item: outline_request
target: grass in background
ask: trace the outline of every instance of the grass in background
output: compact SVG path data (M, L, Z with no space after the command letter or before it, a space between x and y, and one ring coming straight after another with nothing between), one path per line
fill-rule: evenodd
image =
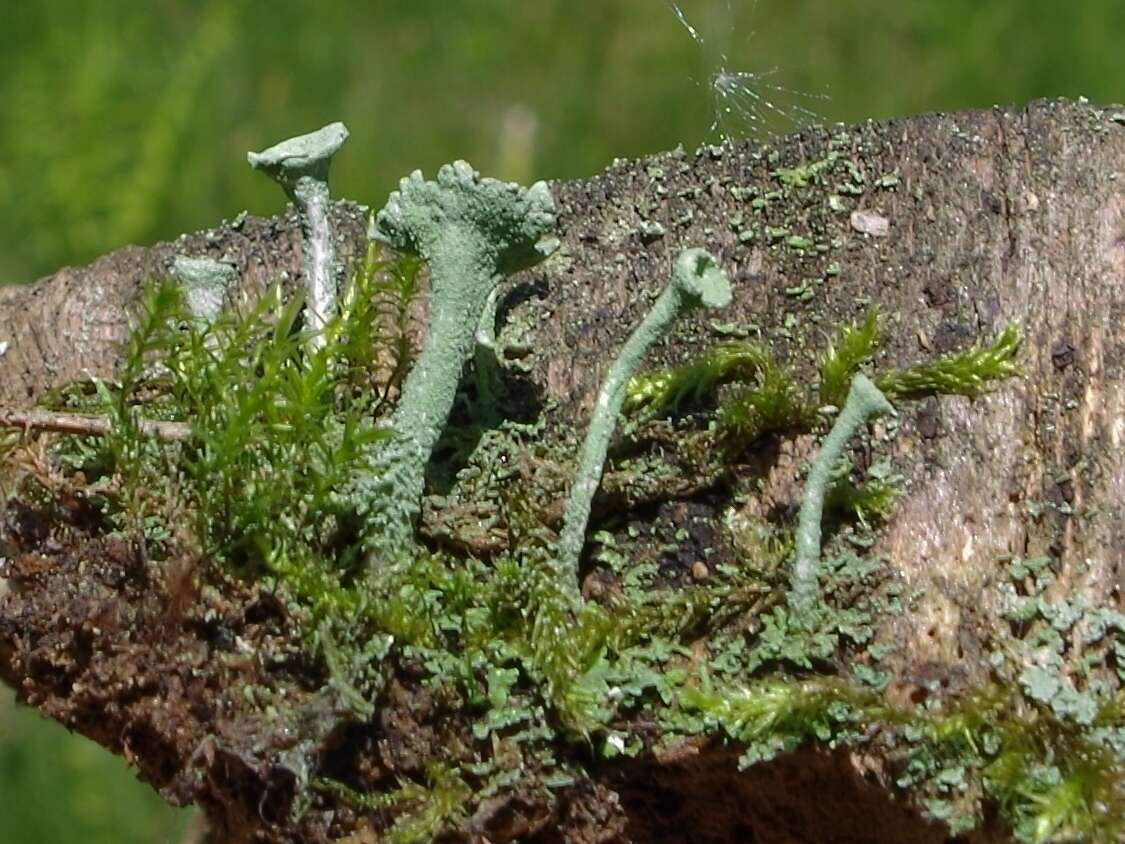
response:
M140 785L126 763L91 742L70 736L62 727L46 721L30 708L15 705L11 692L0 692L0 800L3 806L0 838L7 844L157 844L180 841L190 811L169 809L148 787Z

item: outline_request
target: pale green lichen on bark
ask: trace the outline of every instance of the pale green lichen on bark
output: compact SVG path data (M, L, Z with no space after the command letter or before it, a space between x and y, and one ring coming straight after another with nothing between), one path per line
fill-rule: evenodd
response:
M600 483L610 440L627 394L629 382L650 346L673 321L698 307L717 308L730 303L731 295L729 280L709 253L699 247L685 250L677 257L670 282L644 319L624 344L601 387L583 446L579 463L564 517L564 523L558 546L556 563L558 578L577 596L577 573L593 498Z
M235 281L237 274L235 267L227 263L204 257L196 258L183 255L178 255L173 258L172 275L180 284L184 292L185 303L192 315L204 322L213 322L221 313L227 292Z
M329 217L330 199L328 183L329 168L332 158L347 139L349 133L343 123L336 122L311 133L286 140L260 153L248 152L248 161L253 168L262 170L279 183L300 211L303 237L304 268L307 292L307 325L311 333L310 344L317 349L324 343L321 332L334 313L338 289L334 234Z
M790 579L789 606L792 614L798 621L809 619L818 602L818 568L821 540L821 521L825 498L830 488L833 470L841 458L849 440L868 420L881 415L894 415L896 410L866 375L859 373L853 379L843 408L826 438L809 472L802 500L796 537L796 558Z
M363 521L362 532L370 562L375 566L399 555L412 542L414 524L420 512L425 467L444 427L454 401L463 365L472 351L475 336L494 290L507 275L538 263L553 250L555 243L541 241L555 225L554 203L547 185L541 181L529 188L480 177L468 163L461 161L440 168L436 181L425 181L419 171L402 180L371 227L374 238L397 250L418 255L427 262L430 272L430 312L422 350L403 386L401 398L391 420L392 440L367 456L366 465L345 494Z

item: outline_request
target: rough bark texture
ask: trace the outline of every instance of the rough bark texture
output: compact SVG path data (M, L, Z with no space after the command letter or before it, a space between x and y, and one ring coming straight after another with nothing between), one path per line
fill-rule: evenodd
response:
M113 378L117 346L126 339L129 326L127 316L146 282L170 277L174 256L207 257L234 265L239 275L238 289L231 291L231 300L239 296L253 297L278 280L296 290L295 280L300 277L302 260L300 226L292 206L286 214L268 220L245 216L213 229L184 235L174 241L145 248L130 246L108 254L87 267L67 268L31 285L0 287L0 342L9 344L0 359L0 405L31 405L52 387L91 376ZM349 265L366 247L366 214L354 203L336 203L333 215L342 262Z
M735 302L721 317L686 322L652 363L679 362L729 330L717 323L752 326L800 372L809 373L830 329L877 305L894 320L885 362L903 365L995 336L1011 322L1022 325L1024 377L978 399L932 398L904 409L890 455L906 490L880 543L895 573L921 597L911 610L881 623L878 640L896 643L888 698L904 702L972 686L988 679L987 643L999 624L998 561L1011 554L1050 556L1061 575L1050 589L1122 610L1125 561L1125 128L1119 111L1048 101L1017 109L922 117L828 131L813 128L766 149L742 145L619 163L591 180L554 185L563 249L551 261L513 281L500 313L500 340L538 402L558 401L551 420L584 419L615 351L665 283L672 258L684 246L708 247L732 277ZM428 747L472 741L441 715L441 703L397 683L372 727L318 736L318 722L332 720L310 706L297 724L248 719L225 697L234 676L266 670L247 655L287 636L282 609L248 585L178 596L175 587L126 576L146 569L127 549L102 545L48 564L25 552L7 572L7 595L0 599L0 675L42 711L134 760L147 780L175 802L199 801L228 841L326 840L355 826L347 810L308 813L294 826L290 810L303 773L286 766L287 729L324 746L328 762L355 743L370 748L373 766L392 776ZM533 795L478 808L465 837L481 841L940 841L945 834L885 796L886 775L843 753L800 752L738 777L720 750L703 743L686 755L603 767L596 781L575 788L550 807ZM0 403L26 403L82 373L112 374L113 344L125 336L124 310L145 278L162 273L176 251L231 260L254 286L299 267L295 220L250 221L147 249L129 248L25 288L0 290L0 338L12 342L0 365ZM821 200L853 171L842 165L818 185L772 198L780 170L823 160L831 153L865 175L841 211ZM756 505L762 511L795 505L811 440L802 437L783 448ZM339 208L344 259L363 253L363 215ZM208 624L176 626L190 603L212 608ZM138 644L128 633L140 623L163 634ZM887 221L886 235L870 236L871 215ZM679 558L685 583L694 557L689 546ZM97 570L81 570L82 558L108 560ZM28 525L23 546L46 539Z

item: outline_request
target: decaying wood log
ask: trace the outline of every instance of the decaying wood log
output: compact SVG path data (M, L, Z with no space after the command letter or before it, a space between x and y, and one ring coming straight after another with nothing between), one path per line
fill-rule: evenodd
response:
M904 408L888 454L906 489L877 548L918 601L896 617L881 619L876 640L898 646L888 658L889 698L904 700L983 684L990 675L989 642L1003 612L1000 563L1013 555L1049 557L1058 574L1049 594L1084 598L1088 606L1125 608L1125 119L1120 111L1058 101L1027 106L804 131L765 148L743 143L616 163L599 177L554 185L562 249L548 262L511 280L499 314L501 347L532 395L555 402L553 419L585 419L614 352L663 286L671 261L683 246L706 246L732 277L735 303L721 316L686 321L652 363L682 362L704 345L737 334L759 336L810 380L815 357L832 330L878 306L892 321L884 361L896 366L993 338L1012 322L1021 325L1023 377L977 399L934 397ZM231 841L327 840L348 815L288 814L301 774L257 755L270 725L234 716L222 688L197 690L154 649L131 691L90 691L123 671L96 657L152 598L98 586L105 622L79 624L81 660L61 609L79 600L73 586L25 562L0 601L0 675L41 710L135 760L145 778L173 801L199 801ZM798 755L755 777L753 789L702 748L683 759L601 768L601 776L554 807L525 794L525 803L479 808L470 840L678 842L706 816L709 841L943 840L945 833L881 799L844 756ZM250 219L147 249L128 248L22 288L0 289L0 339L10 344L0 363L0 404L28 406L48 389L86 374L112 375L115 344L126 336L125 312L145 279L166 272L173 254L206 255L235 263L248 290L300 269L292 215L274 220ZM384 760L409 751L424 723L433 701L396 686L398 716L384 718L372 734L356 733ZM762 511L794 505L797 469L810 450L806 437L781 454L756 505ZM344 261L364 253L366 218L357 207L341 204L336 213ZM246 586L241 596L208 597L220 614L244 599L263 619L280 610ZM204 642L180 645L201 665L212 658ZM667 794L675 795L663 825L649 815ZM724 825L712 817L725 811L740 819ZM733 808L742 795L759 813ZM336 753L347 733L327 741Z

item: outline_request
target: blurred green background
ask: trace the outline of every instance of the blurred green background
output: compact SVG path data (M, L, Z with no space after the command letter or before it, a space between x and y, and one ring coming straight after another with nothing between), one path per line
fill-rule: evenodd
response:
M522 180L588 176L613 160L712 140L713 74L725 67L718 104L733 109L721 130L735 137L792 129L778 113L747 121L736 112L759 96L790 114L807 108L832 122L1016 103L1047 96L1086 96L1097 103L1125 100L1125 3L1120 0L869 0L863 5L821 0L682 0L680 6L704 43L696 42L663 0L383 0L377 2L189 0L44 0L5 4L0 43L0 284L26 281L130 243L148 243L214 224L243 210L271 215L284 205L280 190L245 164L245 153L340 118L353 132L333 171L334 192L379 207L399 177L418 167L430 174L445 161L464 157L489 174ZM0 839L7 843L178 841L185 816L161 809L118 760L13 706L8 695L0 700Z

